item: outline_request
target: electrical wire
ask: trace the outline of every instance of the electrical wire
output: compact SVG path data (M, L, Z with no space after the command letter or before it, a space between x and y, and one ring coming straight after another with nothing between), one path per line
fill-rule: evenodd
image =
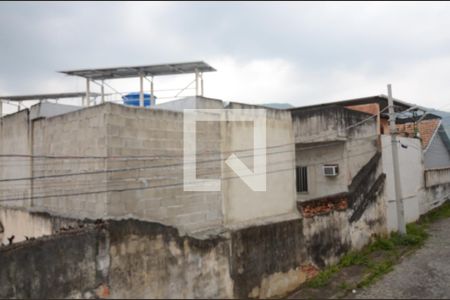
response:
M85 157L65 156L61 157L51 156L42 156L24 155L20 155L21 158L26 157L37 159L35 158L52 159L84 159L88 158L101 159L107 158L110 159L114 159L114 157ZM88 173L85 172L81 173L74 173L43 176L37 176L25 178L4 179L3 181L18 180L31 180L38 179L55 178L52 176L59 176L88 175L97 174L95 173ZM355 124L349 126L344 129L352 128L360 125L377 116L378 115L374 115ZM302 151L317 148L321 148L327 146L327 144L315 145L317 146L299 148ZM128 189L114 189L112 190L100 191L88 192L91 193L123 191ZM140 167L141 168L135 168L117 169L121 171L126 172L134 170L141 170L144 168ZM288 143L288 144L272 146L266 148L272 148L290 146L295 145L295 143ZM57 194L55 195L44 195L41 197L64 197L68 194ZM4 201L13 201L28 200L23 198L13 200L9 199L1 199ZM250 148L245 150L241 149L242 150L229 151L234 152L256 150L252 148ZM316 138L324 137L326 136L335 135L335 133L331 133L326 135L316 136ZM16 155L5 155L4 153L3 157L19 157ZM356 155L347 155L346 157L341 159L347 159L351 157L358 156ZM295 165L294 160L290 159L288 163ZM32 196L34 197L29 197L30 200L32 198L37 199L42 196ZM169 167L171 166L166 164L156 167ZM268 155L283 153L283 152L268 153ZM77 193L73 195L83 195L87 193ZM113 171L111 170L100 170L103 172ZM159 188L163 186L154 186L151 188ZM289 168L284 170L292 170L296 168ZM335 145L337 143L335 141L330 143ZM321 162L313 165L322 164L325 162ZM234 176L233 178L239 178L239 176ZM288 152L294 152L296 151L289 150ZM331 161L340 161L338 160L334 159ZM368 152L374 153L374 150ZM259 174L254 174L251 176L257 175L261 175ZM225 177L221 179L228 179ZM370 137L363 137L366 138L372 138ZM182 165L181 163L176 165ZM151 166L151 167L155 167L157 166ZM135 159L136 157L131 158ZM215 160L210 161L207 162L210 162Z
M41 199L53 198L58 197L67 197L88 195L92 195L113 192L121 192L143 190L178 187L185 185L195 184L198 182L186 182L181 182L170 184L166 184L154 186L139 187L131 188L121 188L101 190L84 192L48 195L41 195L29 197L5 198L0 198L0 202L26 201L31 201ZM268 174L278 173L279 172L294 171L296 167L293 167L276 170L269 171L262 173L256 173L247 176L253 176ZM246 176L229 176L220 178L219 180L228 180L246 177ZM375 154L377 152L373 150L359 154L359 155L371 153ZM292 165L293 161L289 160ZM351 156L349 156L344 159L347 159ZM324 162L318 163L323 164Z

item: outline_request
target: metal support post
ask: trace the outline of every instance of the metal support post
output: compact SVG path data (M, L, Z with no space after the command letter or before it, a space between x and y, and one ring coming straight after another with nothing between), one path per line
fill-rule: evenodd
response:
M151 84L150 88L151 86L150 95L150 107L153 108L154 108L155 104L154 89L154 79L152 75L151 80Z
M203 96L204 88L203 73L200 73L201 83L200 97L201 96Z
M199 94L199 74L198 70L195 70L195 95L198 96Z
M144 75L142 73L139 75L140 81L140 86L139 101L139 105L140 107L144 107L144 89L143 85L144 86L143 82L144 78Z
M83 107L86 107L90 105L90 79L88 78L86 78L86 96L83 102Z
M105 99L104 88L104 80L102 80L101 85L101 103L105 103Z

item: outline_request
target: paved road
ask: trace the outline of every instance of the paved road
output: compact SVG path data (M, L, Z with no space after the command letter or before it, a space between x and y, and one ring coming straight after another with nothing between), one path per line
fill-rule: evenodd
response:
M379 281L366 289L358 291L354 296L358 298L436 298L450 298L450 219L445 219L432 224L430 228L430 236L425 245L410 256L405 258L400 264L396 265L393 271L387 274Z

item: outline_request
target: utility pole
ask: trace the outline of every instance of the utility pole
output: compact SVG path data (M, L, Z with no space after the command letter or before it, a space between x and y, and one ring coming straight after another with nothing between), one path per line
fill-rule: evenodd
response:
M397 213L398 230L400 234L406 234L406 229L404 213L404 208L402 196L401 184L400 177L399 160L398 151L397 128L396 128L394 104L392 96L391 84L388 84L388 97L389 119L390 127L391 143L393 163L394 177L395 198Z

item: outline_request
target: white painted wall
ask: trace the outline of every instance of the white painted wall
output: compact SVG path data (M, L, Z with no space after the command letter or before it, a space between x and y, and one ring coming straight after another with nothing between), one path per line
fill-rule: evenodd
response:
M50 219L42 218L35 214L35 215L30 214L27 210L11 209L0 207L0 221L2 224L5 232L1 235L0 233L0 242L4 244L8 244L8 238L14 235L15 236L13 241L14 243L19 242L25 240L25 236L28 237L33 237L37 238L46 235L50 235L52 232L52 225Z
M400 137L398 146L401 183L405 215L405 220L407 223L417 221L420 215L419 203L424 199L424 170L422 153L420 140L411 138ZM391 141L391 136L381 134L383 171L386 175L386 183L384 192L387 210L387 227L389 231L393 231L397 230L397 216L395 198L395 191ZM402 147L401 145L407 146L407 148Z

